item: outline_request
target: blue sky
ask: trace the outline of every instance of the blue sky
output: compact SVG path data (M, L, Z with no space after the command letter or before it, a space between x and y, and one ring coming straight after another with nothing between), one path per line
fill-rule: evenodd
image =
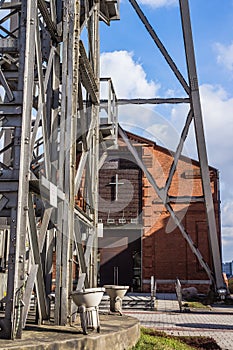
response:
M233 261L233 188L232 184L233 166L233 26L233 0L189 0L199 83L209 161L209 164L219 169L220 173L222 225L223 261ZM121 0L120 5L120 12L121 20L112 22L110 28L101 23L101 76L111 76L115 87L118 98L151 97L184 97L185 93L171 71L130 4L127 0ZM183 105L175 106L165 106L158 107L150 106L136 107L130 106L119 109L119 121L142 134L153 138L159 143L169 148L175 148L178 136L186 117L187 107ZM187 78L179 11L178 0L139 0L139 4L183 75ZM197 158L192 133L191 131L186 146L191 157Z

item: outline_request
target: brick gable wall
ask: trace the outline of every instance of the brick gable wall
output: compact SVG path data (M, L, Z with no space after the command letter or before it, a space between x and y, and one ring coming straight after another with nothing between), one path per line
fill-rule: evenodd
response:
M207 275L192 252L188 244L182 235L179 229L175 227L174 223L146 178L143 176L143 220L142 267L143 291L148 293L150 289L149 278L154 275L156 280L163 280L158 286L159 291L174 291L174 283L171 282L177 278L181 280L208 280ZM189 203L171 204L174 210L203 256L208 265L212 268L212 263L211 254L208 241L208 231L204 203L196 202L194 200ZM200 169L197 162L192 162L183 157L179 162L168 195L183 198L192 196L200 200L203 195L200 173ZM156 180L158 185L162 188L165 184L173 159L169 151L165 150L160 147L153 147L149 146L142 152L149 157L149 152L152 159L151 165L148 169ZM218 175L216 170L211 170L210 174L211 184L216 213L217 225L219 228L218 215ZM209 286L204 283L196 286L200 292L206 292ZM165 283L164 280L170 280L171 283ZM219 240L220 243L220 230L218 230Z
M99 184L100 200L99 216L102 220L106 230L111 228L107 223L108 218L113 219L115 227L124 225L120 221L123 216L126 220L125 224L129 224L131 219L138 217L142 228L142 251L141 262L142 266L141 277L141 291L150 292L150 276L164 283L158 283L158 291L165 292L174 292L174 282L177 277L183 281L200 281L196 286L200 292L207 292L209 288L207 275L201 266L178 228L177 229L158 196L128 151L121 139L119 139L119 151L110 153L110 159L100 171L100 180ZM169 195L174 200L170 203L207 263L212 268L212 262L208 239L208 234L199 163L195 161L191 161L187 158L181 156L169 190ZM165 186L173 159L172 152L151 142L146 143L144 139L140 145L140 137L138 143L133 140L144 163L156 181L159 187ZM216 169L210 168L210 178L216 214L219 242L220 244L219 214L218 173ZM118 201L114 203L113 188L109 183L114 181L117 173L120 181L125 184L119 186L119 196ZM185 203L189 197L193 199L189 203ZM180 203L175 203L177 195ZM183 288L190 284L183 284Z

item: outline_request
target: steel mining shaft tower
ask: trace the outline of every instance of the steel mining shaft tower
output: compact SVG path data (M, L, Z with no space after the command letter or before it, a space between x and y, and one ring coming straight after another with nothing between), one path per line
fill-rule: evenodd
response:
M0 0L0 83L4 92L0 107L1 112L0 207L1 228L8 234L8 244L7 289L5 313L0 319L0 338L14 339L21 336L28 314L32 292L35 291L38 299L38 319L42 321L50 318L49 297L52 286L52 264L56 265L56 279L54 321L56 325L64 325L71 321L76 310L69 297L73 287L73 251L77 253L80 270L77 289L97 285L98 187L98 171L107 155L108 148L116 147L118 130L115 92L110 78L99 79L99 20L109 25L111 20L119 19L117 0L14 0L8 1ZM209 177L195 64L187 0L180 0L180 4L189 78L189 85L183 78L137 4L135 0L129 0L183 87L188 97L184 101L190 103L190 109L165 189L159 189L148 171L135 154L135 158L156 190L196 256L217 288L222 287L221 264ZM215 271L211 271L179 221L169 204L168 191L192 119L194 120L203 184ZM108 83L108 101L100 101L100 83ZM102 122L98 112L101 106L107 111L107 122ZM127 143L131 153L136 153L121 128L120 133ZM151 103L177 103L176 99L169 101L155 98ZM80 191L83 196L83 211L74 204L80 199ZM135 103L148 103L144 99ZM133 100L118 103L134 103Z

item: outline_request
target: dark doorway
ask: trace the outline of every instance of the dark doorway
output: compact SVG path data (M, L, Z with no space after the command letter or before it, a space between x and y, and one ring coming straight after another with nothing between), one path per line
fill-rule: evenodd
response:
M141 291L141 232L138 230L108 230L104 234L104 238L101 243L100 254L100 274L99 279L100 285L108 284L129 285L130 287L129 291Z

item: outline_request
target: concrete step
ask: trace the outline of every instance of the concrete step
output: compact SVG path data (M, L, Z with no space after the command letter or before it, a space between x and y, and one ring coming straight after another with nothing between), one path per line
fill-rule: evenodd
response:
M65 350L73 349L80 350L89 349L87 350L104 349L119 350L130 349L135 345L140 336L140 324L138 319L124 315L120 317L117 315L100 314L100 333L96 330L88 330L90 335L84 335L78 318L76 323L71 326L56 326L51 323L45 323L41 326L29 324L23 332L23 339L8 340L0 339L0 349L21 350L46 350L50 349Z

